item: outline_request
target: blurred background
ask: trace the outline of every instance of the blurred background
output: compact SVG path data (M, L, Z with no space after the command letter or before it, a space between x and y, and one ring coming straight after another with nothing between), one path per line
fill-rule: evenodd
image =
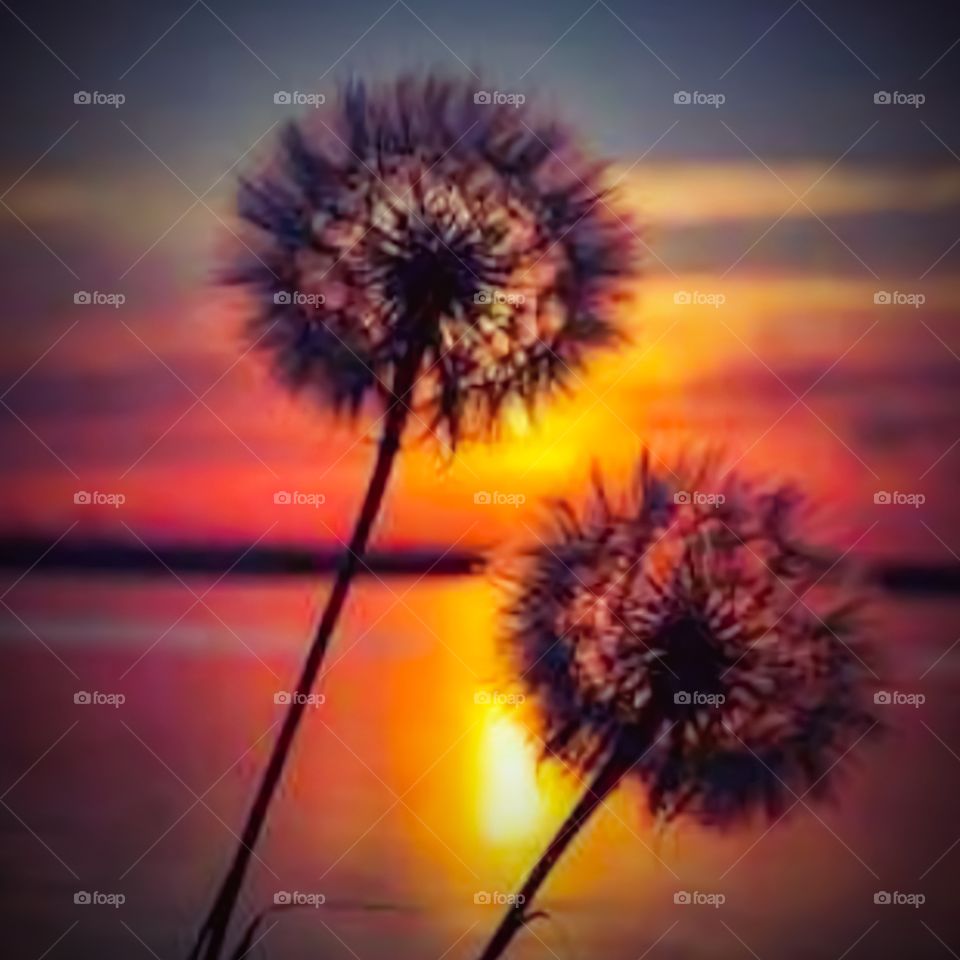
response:
M410 437L376 539L383 563L355 589L328 663L322 706L312 711L245 902L251 912L292 891L325 896L323 906L271 915L258 949L264 957L473 957L497 922L500 908L481 901L515 887L578 794L575 779L539 766L516 709L496 695L507 688L496 652L496 586L473 569L476 553L532 539L545 497L578 496L594 465L622 481L645 445L658 456L720 444L746 469L799 481L820 502L831 537L876 574L877 689L921 696L921 706L884 705L887 740L857 747L835 805L798 804L782 824L720 836L648 822L637 797L617 796L552 878L541 903L552 914L517 939L515 957L943 957L960 951L952 910L958 871L960 528L955 494L960 456L960 128L955 99L960 70L960 11L952 4L690 3L560 0L542 7L437 0L97 3L0 2L0 99L8 132L0 149L0 248L4 347L0 354L0 445L4 470L0 520L0 823L5 954L25 958L180 957L223 869L283 711L274 695L291 687L326 584L305 568L346 539L371 464L373 424L344 425L279 390L240 336L245 304L213 281L232 239L235 183L300 107L274 102L277 92L335 95L341 80L432 68L476 80L478 89L524 94L583 130L643 224L645 275L622 310L631 345L597 359L535 422L516 415L496 444L467 445L453 458ZM673 904L676 891L723 892L723 908ZM921 907L873 902L881 891L925 895ZM122 906L75 902L82 893L124 896Z

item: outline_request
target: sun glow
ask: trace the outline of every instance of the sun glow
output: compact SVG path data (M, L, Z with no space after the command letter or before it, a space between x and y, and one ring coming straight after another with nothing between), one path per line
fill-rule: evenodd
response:
M480 775L480 816L482 833L490 842L505 843L527 837L536 831L546 807L542 784L538 782L536 750L519 724L505 716L492 715L484 724L479 755Z

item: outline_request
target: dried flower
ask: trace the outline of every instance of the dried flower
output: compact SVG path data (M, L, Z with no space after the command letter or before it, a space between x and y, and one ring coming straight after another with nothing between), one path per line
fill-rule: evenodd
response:
M644 786L651 810L667 818L683 814L706 824L725 825L760 813L774 817L809 788L822 792L837 761L874 723L864 701L866 663L857 632L856 606L833 575L824 576L823 554L802 543L798 535L801 500L789 487L765 489L735 474L722 476L715 461L655 474L645 457L626 500L614 504L599 481L582 515L561 503L549 535L523 562L507 612L509 649L528 695L534 700L547 751L588 772L614 749L631 761L626 778Z
M406 77L393 84L372 90L358 81L344 87L336 110L286 127L277 155L262 173L244 182L239 213L253 227L248 245L254 256L246 257L231 278L252 290L260 304L250 324L251 337L268 350L283 379L294 388L308 388L336 409L356 412L370 395L388 401L405 357L422 357L414 405L451 445L464 434L490 433L504 404L517 400L528 405L564 380L587 348L617 339L611 313L618 286L635 271L635 234L602 186L603 166L584 160L571 135L557 123L539 121L528 106L476 102L474 87L460 80Z

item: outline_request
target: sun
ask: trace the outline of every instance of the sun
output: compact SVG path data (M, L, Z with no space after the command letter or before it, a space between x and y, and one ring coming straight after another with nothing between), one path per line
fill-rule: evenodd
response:
M479 782L480 786L479 807L481 833L488 842L506 844L525 838L536 832L546 808L546 799L537 777L537 752L524 729L518 722L507 716L492 714L484 721L479 750Z

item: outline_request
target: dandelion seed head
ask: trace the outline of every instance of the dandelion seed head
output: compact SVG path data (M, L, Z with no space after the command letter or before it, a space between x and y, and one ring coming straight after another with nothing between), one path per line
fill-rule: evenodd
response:
M249 334L271 355L284 380L293 387L310 389L335 408L356 412L369 396L389 397L399 366L412 350L423 352L424 363L414 402L435 430L452 443L465 434L490 433L505 405L516 400L529 405L565 381L589 348L617 340L613 305L636 266L636 237L627 215L603 185L604 167L586 159L568 131L522 106L474 102L474 86L458 80L406 77L386 87L346 84L334 110L288 126L269 165L241 186L240 215L252 228L241 264L231 277L252 291L258 303Z
M824 573L823 552L800 539L802 501L791 488L765 488L736 474L722 475L714 463L682 464L672 471L653 471L645 459L627 496L614 503L599 481L589 502L579 512L566 503L558 506L542 542L524 558L512 579L506 613L506 644L524 689L533 703L545 750L586 773L614 747L633 761L627 779L643 786L651 811L667 819L679 816L721 826L759 814L774 818L809 790L814 797L826 791L841 757L875 724L865 702L867 662L855 605L847 588ZM677 502L678 491L711 490L713 503Z

